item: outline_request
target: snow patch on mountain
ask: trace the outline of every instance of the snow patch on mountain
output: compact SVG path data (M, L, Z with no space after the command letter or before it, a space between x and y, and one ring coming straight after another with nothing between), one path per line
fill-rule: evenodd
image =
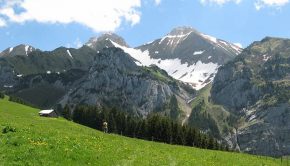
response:
M214 43L217 43L217 38L213 37L212 36L200 33L201 36L206 39Z
M181 60L177 58L175 59L167 59L163 60L159 58L157 59L151 58L148 50L143 51L138 49L130 48L123 46L120 45L112 41L111 41L114 46L122 49L123 50L136 60L135 63L140 66L145 66L156 65L167 72L170 75L174 78L184 82L189 83L196 89L200 89L202 88L213 80L213 75L215 75L219 66L218 64L212 63L203 63L200 61L192 65L190 65L187 63L181 63Z
M9 52L10 53L13 51L14 47L10 47Z
M269 59L272 57L267 55L267 54L265 54L261 57L263 57L263 61L265 61L265 62L269 60Z
M28 53L29 45L26 45L25 48L25 52L28 57Z
M175 35L167 35L162 38L159 43L160 44L166 39L177 39L178 40L179 39L180 41L180 38L183 38L183 40L187 38L188 36L189 35L193 32L188 32L190 33Z
M242 44L240 43L233 43L235 47L236 46L239 48L243 48Z
M155 41L151 41L149 42L148 42L142 45L147 45L153 43Z
M220 40L219 41L219 42L225 45L228 45L228 43L224 41Z
M67 50L68 55L72 58L73 58L73 57L69 50Z
M204 50L202 51L196 51L192 54L195 55L199 55L204 53L206 51Z
M243 50L241 46L240 48L237 44L233 44L229 45L235 50L236 50L237 54L240 54L242 51Z
M7 88L13 88L13 85L5 85L2 87Z
M236 55L240 54L242 52L242 48L235 44L229 43L225 41L221 40L218 40L218 41L217 45L227 51L228 51L230 50L226 48L234 49L233 50L235 51Z

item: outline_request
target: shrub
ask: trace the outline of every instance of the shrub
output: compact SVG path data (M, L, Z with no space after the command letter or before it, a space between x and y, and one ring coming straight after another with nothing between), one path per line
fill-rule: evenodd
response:
M11 132L16 132L16 128L9 126L5 126L2 131L3 135L4 134Z

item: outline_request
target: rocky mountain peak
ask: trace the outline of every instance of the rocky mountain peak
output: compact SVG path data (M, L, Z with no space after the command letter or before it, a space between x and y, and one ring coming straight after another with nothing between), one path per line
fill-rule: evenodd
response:
M107 47L111 47L114 45L110 42L112 41L122 46L129 47L128 45L123 38L118 35L114 33L108 32L110 33L104 33L101 35L97 37L93 37L89 39L89 40L85 45L92 48L97 50L103 46L103 48ZM102 45L101 47L98 45Z
M265 56L269 57L271 54L271 56L275 56L277 54L281 54L284 52L288 52L289 50L289 44L290 40L288 39L279 38L273 37L267 37L263 39L264 40L253 42L248 48L244 49L248 52L244 55L248 58L254 59L256 58L260 59L260 57L265 57ZM286 53L285 53L286 55L288 54ZM269 58L264 58L267 59Z
M168 35L176 36L179 35L183 35L193 32L198 32L196 30L191 27L184 26L182 27L178 27L173 29Z
M233 59L243 50L232 43L201 33L191 27L177 27L170 32L166 35L161 38L148 43L136 48L143 52L141 56L137 56L138 52L133 51L131 55L136 59L143 64L154 64L166 71L174 78L190 84L195 88L199 89L203 87L212 81L218 68L220 66ZM148 59L144 60L146 56Z
M37 49L29 45L23 44L21 44L14 47L12 47L5 49L2 53L1 51L0 56L11 56L20 55L27 56L32 52L36 50Z

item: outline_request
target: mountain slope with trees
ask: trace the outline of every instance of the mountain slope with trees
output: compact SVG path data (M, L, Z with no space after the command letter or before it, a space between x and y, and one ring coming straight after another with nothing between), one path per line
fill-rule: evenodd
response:
M0 153L0 165L24 165L22 164L32 165L105 165L169 165L173 163L177 165L214 165L212 164L222 165L280 165L280 160L270 158L253 156L245 154L233 153L201 149L197 148L169 145L124 137L113 134L105 134L96 130L73 123L62 118L46 118L38 116L38 110L30 107L7 101L7 97L5 100L0 99L0 114L4 116L0 116L0 140L1 144ZM286 165L286 161L282 162Z
M173 120L168 117L161 116L156 113L152 113L144 119L143 118L139 118L118 110L114 108L112 109L101 108L90 106L86 106L77 106L74 110L70 110L68 106L64 107L63 113L64 117L75 122L100 130L103 130L103 122L108 122L108 132L135 138L159 142L163 142L169 144L199 147L199 148L221 150L229 150L227 146L220 143L215 139L211 136L202 133L196 128L190 126L184 125Z

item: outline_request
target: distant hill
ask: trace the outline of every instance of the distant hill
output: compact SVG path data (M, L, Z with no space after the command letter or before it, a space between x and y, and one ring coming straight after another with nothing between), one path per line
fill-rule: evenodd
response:
M179 165L280 165L280 159L275 159L244 154L205 150L196 148L168 145L124 137L112 134L106 134L74 123L61 118L47 118L38 116L38 110L30 107L7 101L7 96L4 100L0 98L0 140L1 144L0 153L0 165L23 165L24 163L28 165L172 165L170 164Z

